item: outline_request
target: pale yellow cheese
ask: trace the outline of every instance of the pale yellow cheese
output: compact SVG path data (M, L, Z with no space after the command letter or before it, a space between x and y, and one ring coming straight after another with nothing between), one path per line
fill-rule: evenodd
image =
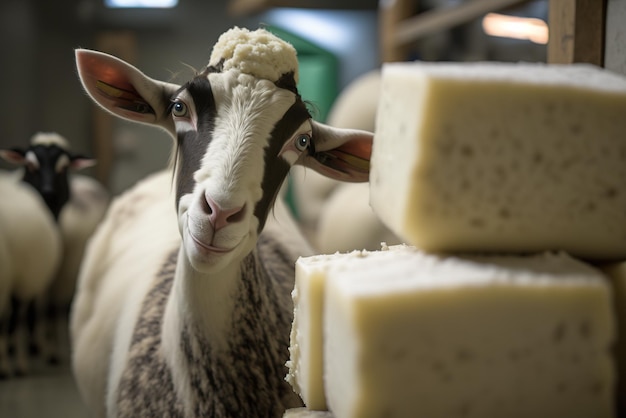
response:
M406 242L428 251L463 252L537 252L547 250L563 250L580 257L598 259L626 259L626 78L589 65L562 65L489 63L394 63L384 65L371 163L370 184L370 204L383 222Z
M611 351L614 336L611 293L606 280L598 271L562 253L520 257L437 257L404 246L401 250L373 252L359 258L347 258L327 270L324 306L324 381L328 407L336 418L392 417L396 418L439 417L520 418L536 417L603 418L614 416L614 367Z
M307 257L300 257L296 263L295 285L292 294L294 305L294 318L290 338L290 359L287 363L289 371L286 379L300 396L307 407L312 410L323 410L327 408L324 392L323 375L323 321L322 317L323 307L323 300L327 270L331 267L341 263L347 259L363 257L368 252L364 251L355 251L350 253L327 255L318 255Z

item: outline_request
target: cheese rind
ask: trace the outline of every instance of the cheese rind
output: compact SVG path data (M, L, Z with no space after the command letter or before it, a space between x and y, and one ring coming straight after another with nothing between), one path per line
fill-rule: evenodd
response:
M296 278L292 297L294 304L294 317L290 337L290 360L286 363L289 370L286 379L308 408L315 410L326 410L326 403L323 388L322 372L322 318L323 296L325 276L324 269L319 263L326 258L322 255L304 258L299 258L296 263Z
M598 259L626 259L626 150L626 121L623 111L626 106L626 78L588 65L560 65L490 63L468 64L434 63L395 63L382 66L382 83L371 162L370 183L370 204L381 220L405 241L427 251L512 253L563 250L580 257Z
M324 311L324 371L326 397L329 408L337 418L402 417L527 417L532 416L613 417L613 364L610 349L614 336L610 288L598 271L563 254L547 254L530 257L436 257L406 247L400 250L375 252L358 259L347 260L327 271Z
M286 363L289 370L286 379L310 410L326 410L327 406L324 392L323 373L323 301L327 270L339 264L348 259L363 257L368 251L354 251L349 253L328 255L318 255L307 257L300 257L296 263L295 285L292 294L294 305L294 318L290 338L290 360Z
M617 409L619 417L626 416L626 262L622 262L603 266L603 270L610 279L614 296L615 314L617 325L617 340L615 346L615 354L617 374Z

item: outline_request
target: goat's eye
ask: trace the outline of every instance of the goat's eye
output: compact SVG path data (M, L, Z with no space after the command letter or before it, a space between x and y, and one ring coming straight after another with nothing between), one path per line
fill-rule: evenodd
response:
M180 101L175 101L172 106L172 115L175 117L186 117L188 112L186 104Z
M301 134L296 137L295 142L295 146L298 150L302 152L309 148L311 143L311 136L308 134Z

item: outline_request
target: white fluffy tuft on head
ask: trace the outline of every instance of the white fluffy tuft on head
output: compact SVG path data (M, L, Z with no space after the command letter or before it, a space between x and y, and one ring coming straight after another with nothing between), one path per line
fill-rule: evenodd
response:
M244 73L275 82L284 74L293 72L295 81L298 82L298 66L296 49L291 45L265 29L258 29L252 32L244 28L234 27L221 35L214 47L211 55L209 65L217 65L223 60L223 70L236 69Z
M39 132L34 135L31 139L31 145L44 145L46 146L55 145L66 150L69 149L69 144L67 140L63 137L57 133L53 133Z

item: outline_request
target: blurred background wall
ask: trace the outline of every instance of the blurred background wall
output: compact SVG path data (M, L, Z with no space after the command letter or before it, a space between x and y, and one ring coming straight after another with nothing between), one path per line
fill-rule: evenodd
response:
M101 126L94 119L93 105L84 95L74 68L74 49L78 47L104 50L111 48L113 53L128 60L153 78L176 81L194 74L189 66L199 69L207 64L211 48L219 35L234 25L256 28L261 24L278 25L297 35L318 34L321 47L340 57L335 89L338 89L360 74L378 65L376 18L376 10L335 10L306 15L290 9L238 15L228 12L228 0L181 0L175 8L158 10L134 9L106 9L102 0L4 0L0 4L0 53L2 57L0 68L4 99L0 105L0 148L25 145L36 131L56 131L67 137L75 151L97 156L99 152L94 144L94 128ZM111 150L115 163L106 182L114 193L118 193L146 174L162 167L167 163L171 144L169 137L161 131L116 121L112 129L113 142ZM0 162L0 168L10 168L5 164Z
M321 110L317 116L322 119L335 96L354 79L381 66L380 10L399 0L181 0L173 9L108 9L102 0L1 0L0 5L0 79L3 85L3 98L0 102L0 148L27 144L31 136L38 131L55 131L67 137L75 151L98 157L102 162L89 173L101 179L114 194L119 193L147 174L166 166L170 154L171 140L163 131L109 119L88 100L82 90L74 66L74 48L81 47L102 50L126 59L154 78L175 81L183 81L207 63L212 46L220 34L235 25L256 28L263 24L280 29L302 48L299 52L302 58L323 56L334 66L332 71L323 68L318 81L329 91L325 97L312 97ZM546 61L546 40L505 38L486 34L485 17L481 15L445 29L432 31L414 41L405 59L469 61L482 60L519 61ZM509 16L531 18L545 27L548 20L548 0L513 1L502 12ZM610 44L607 34L607 49L624 48L625 0L597 0L608 4L607 21L616 41ZM410 2L412 13L420 13L474 2L459 0L415 0ZM619 70L624 68L624 54L617 54L611 65ZM234 4L264 4L269 7L251 7L235 10ZM307 4L307 8L272 7ZM313 95L320 88L309 86ZM0 168L10 168L1 161Z

